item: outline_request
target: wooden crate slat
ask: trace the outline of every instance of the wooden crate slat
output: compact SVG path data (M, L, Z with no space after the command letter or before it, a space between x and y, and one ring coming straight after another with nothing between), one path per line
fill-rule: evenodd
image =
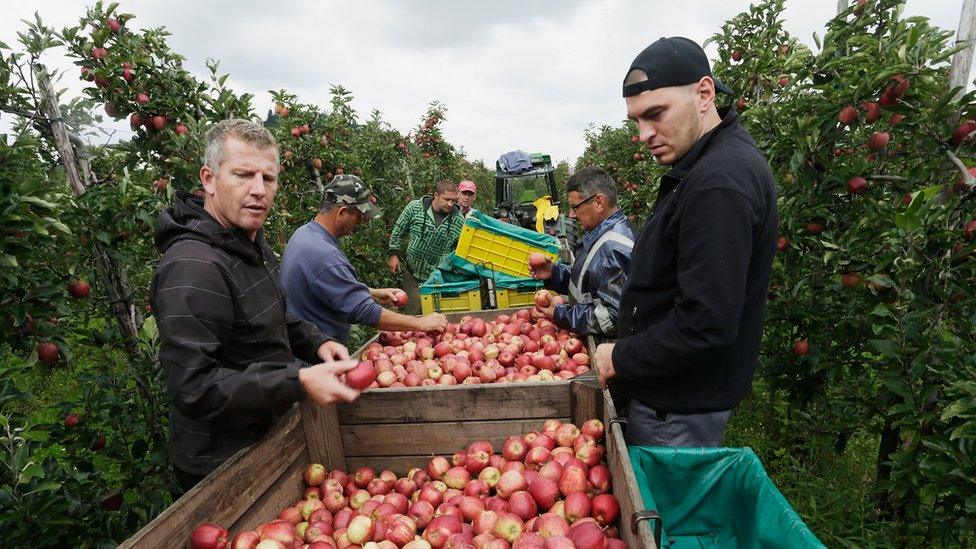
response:
M294 461L280 476L273 486L248 508L244 514L228 529L233 535L243 530L250 530L255 528L259 525L275 519L282 509L289 506L300 498L305 487L303 476L304 470L310 462L307 452L301 452Z
M305 440L300 424L300 414L294 409L259 442L237 453L138 532L122 544L121 548L171 549L175 541L181 544L188 539L191 531L201 522L214 522L222 525L233 524L270 488L305 449Z
M507 437L541 429L543 422L541 418L519 420L431 422L417 423L348 425L340 428L347 458L351 456L382 456L451 454L462 449L471 442L482 439L490 441L496 450L500 452L501 445ZM561 421L569 421L569 417L560 417Z
M530 383L441 386L418 388L366 390L355 402L337 406L338 422L344 425L378 423L388 423L428 421L452 421L461 418L468 420L493 420L531 418L569 417L570 413L570 383L565 381Z
M341 438L339 434L339 421L335 406L323 407L307 399L300 403L300 410L308 454L311 462L323 464L329 470L340 468L344 465L344 452Z
M570 395L573 423L579 426L591 419L602 419L604 410L602 401L603 393L600 389L595 374L588 374L575 378L571 386L571 391Z
M619 534L621 538L632 548L640 547L650 549L656 549L651 528L647 521L642 521L638 527L638 531L635 535L631 529L633 513L644 509L643 500L638 487L627 450L621 423L610 424L609 420L616 417L616 411L608 391L604 391L603 405L607 431L605 439L607 452L606 460L611 473L613 492L620 506Z

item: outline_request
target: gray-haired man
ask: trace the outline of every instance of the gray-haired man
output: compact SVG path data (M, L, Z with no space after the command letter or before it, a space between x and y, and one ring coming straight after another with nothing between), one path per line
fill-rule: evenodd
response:
M287 314L284 292L279 282L275 257L264 241L262 227L275 199L279 166L277 145L269 132L259 124L244 120L223 120L207 133L205 154L199 176L205 192L203 199L179 192L173 205L161 213L156 223L155 245L164 253L150 288L151 302L159 325L161 362L171 400L169 456L182 489L187 490L239 450L259 440L291 405L306 396L321 405L354 400L359 393L344 384L340 376L355 365L344 346L322 334L314 325Z

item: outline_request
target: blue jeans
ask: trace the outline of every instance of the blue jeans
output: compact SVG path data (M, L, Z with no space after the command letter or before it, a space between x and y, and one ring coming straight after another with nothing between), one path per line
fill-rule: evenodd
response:
M660 414L635 399L630 402L629 414L625 438L628 445L688 447L718 447L722 445L725 427L731 414L731 410L693 414L678 414L674 413Z

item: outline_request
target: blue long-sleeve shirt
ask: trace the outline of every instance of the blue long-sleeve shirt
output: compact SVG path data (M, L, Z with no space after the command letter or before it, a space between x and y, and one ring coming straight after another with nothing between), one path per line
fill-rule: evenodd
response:
M314 323L323 333L345 344L348 339L351 323L362 324L376 327L383 309L371 297L368 287L357 279L356 271L344 253L339 249L337 239L323 227L313 220L300 228L293 234L286 246L280 269L281 282L287 294L287 309L300 318Z
M554 265L552 275L545 283L546 288L571 296L569 303L556 306L553 321L560 327L582 335L615 336L620 300L630 267L630 259L634 238L634 229L622 211L617 210L585 235L576 255L576 259L572 267L562 263Z

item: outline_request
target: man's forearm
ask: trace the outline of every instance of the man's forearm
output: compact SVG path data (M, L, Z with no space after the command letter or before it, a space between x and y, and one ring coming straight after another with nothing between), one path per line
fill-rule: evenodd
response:
M421 329L421 322L420 317L402 314L385 309L383 309L378 323L376 327L381 330L392 331L415 331Z

